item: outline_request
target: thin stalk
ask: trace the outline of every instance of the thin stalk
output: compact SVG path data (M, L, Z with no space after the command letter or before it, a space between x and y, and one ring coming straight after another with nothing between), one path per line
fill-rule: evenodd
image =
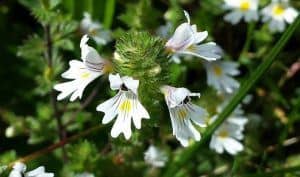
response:
M101 78L90 94L77 110L73 113L72 114L68 122L65 123L64 127L66 127L72 124L76 119L76 117L78 114L79 113L90 104L96 95L101 84Z
M289 26L289 27L282 36L270 52L263 60L263 61L251 75L248 79L243 82L239 90L233 97L229 103L225 108L218 116L215 122L208 127L204 133L203 137L200 142L198 142L185 149L182 153L169 164L163 176L166 177L173 177L176 173L186 162L190 160L200 147L204 145L210 138L213 133L226 119L247 94L255 85L258 80L267 72L273 62L275 61L276 57L286 44L296 29L300 22L300 17L298 17L293 24Z
M24 163L38 158L51 152L57 149L58 148L63 147L64 145L72 142L88 135L101 129L103 126L104 125L100 124L96 126L95 126L84 131L80 133L64 139L57 143L51 145L47 147L32 153L28 155L18 159L15 161L9 164L8 167L10 168L17 162L24 162Z
M52 88L50 95L50 102L52 106L54 112L54 116L57 122L57 130L59 137L61 141L65 139L66 137L66 132L63 126L62 122L58 108L56 98L56 93ZM44 39L46 43L45 57L47 61L48 66L51 72L53 69L52 53L53 45L51 36L51 32L50 25L48 24L44 26L44 29L45 35ZM62 148L63 152L63 159L66 160L67 160L67 155L64 147Z
M245 40L244 46L241 52L239 59L240 62L242 59L247 53L248 52L251 45L251 41L252 41L253 34L255 27L256 23L254 22L250 22L252 23L246 24L248 25L247 27L246 42Z
M104 17L104 27L108 29L110 29L111 28L114 15L115 9L115 2L116 4L115 0L106 0L105 12Z

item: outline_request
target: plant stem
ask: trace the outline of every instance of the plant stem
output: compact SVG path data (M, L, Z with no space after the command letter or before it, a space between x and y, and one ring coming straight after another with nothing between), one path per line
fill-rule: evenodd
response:
M64 145L79 139L80 138L81 138L88 135L101 129L103 126L104 125L100 124L96 126L95 126L80 133L72 136L68 138L66 138L57 143L51 145L47 147L37 151L33 153L19 159L9 164L8 167L10 168L17 162L27 162L40 157L53 151L58 148L63 147Z
M247 26L247 30L246 39L242 50L239 57L239 61L242 62L247 62L249 61L245 61L243 60L245 55L247 54L251 45L252 38L253 36L253 32L255 28L256 23L254 22L252 22L246 25L249 25Z
M114 15L115 7L115 0L106 0L105 12L104 19L104 26L108 29L112 28L111 27Z
M90 104L93 99L97 93L98 90L101 84L101 78L95 87L92 91L91 93L81 105L80 108L77 109L71 116L68 122L65 123L64 127L66 127L74 122L76 118L77 114Z
M289 27L281 37L274 47L272 49L268 55L263 59L263 61L251 75L248 79L243 82L239 90L233 97L229 103L225 108L218 116L215 122L209 126L204 133L203 137L200 142L198 142L185 149L181 154L170 163L163 176L166 177L173 177L180 168L189 160L190 160L200 147L204 145L210 138L213 133L226 119L247 94L255 85L258 80L266 73L273 62L275 61L276 57L286 44L296 29L300 22L300 17L298 17L293 24L289 26Z
M54 112L54 116L57 122L58 136L59 134L60 141L64 140L66 137L66 132L63 126L60 114L58 108L56 98L56 93L52 88L50 95L50 102L52 106ZM48 24L44 26L45 37L46 47L45 54L44 54L47 61L48 66L51 72L53 71L52 50L53 47L51 35L51 29L49 24ZM66 162L67 158L67 155L64 147L62 148L63 154L63 158Z

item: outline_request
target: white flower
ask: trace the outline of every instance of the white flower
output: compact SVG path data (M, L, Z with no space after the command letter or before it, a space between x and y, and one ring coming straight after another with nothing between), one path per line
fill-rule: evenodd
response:
M191 93L188 89L184 88L177 88L169 86L163 86L161 90L164 93L166 102L169 110L173 130L173 134L180 142L185 147L189 145L189 140L192 139L199 141L201 138L200 134L194 127L193 123L201 127L206 127L205 119L206 115L207 117L207 112L202 108L196 105L191 103L190 96L196 96L200 97L200 93Z
M213 87L217 90L219 94L222 93L233 93L238 87L239 89L239 82L235 80L232 76L235 76L239 74L239 70L237 69L238 65L237 63L228 61L215 61L211 62L204 62L205 70L206 68L207 78L207 83L208 85Z
M229 22L232 24L236 24L241 21L242 17L247 22L253 21L257 21L259 17L258 12L258 0L224 0L225 2L224 8L227 10L232 10L231 12L224 16L224 20Z
M104 45L111 41L112 40L110 32L107 30L105 30L101 24L97 22L95 22L91 19L91 15L89 13L86 12L84 13L84 17L81 21L80 25L80 29L83 34L87 34L93 38L96 42L98 44Z
M221 56L216 53L217 49L216 45L214 42L210 42L202 44L198 44L200 43L207 38L208 34L208 32L207 31L201 32L197 32L197 28L196 25L191 25L190 23L190 19L189 15L185 10L184 13L187 19L187 22L183 23L179 26L176 29L173 35L167 42L165 46L166 46L167 50L168 50L175 54L182 54L191 55L202 58L209 61L219 59Z
M221 154L222 152L223 154L224 150L228 152L229 154L234 155L243 150L243 145L237 140L241 140L243 137L242 133L239 127L235 124L231 124L227 122L225 122L216 130L212 136L212 137L209 147L210 145L210 148L215 150L216 152Z
M123 133L126 139L129 139L131 135L131 119L137 129L141 129L141 122L142 118L149 119L150 117L147 111L139 101L137 92L139 84L139 81L127 76L121 78L118 73L117 75L110 74L109 76L110 86L112 90L119 90L119 92L112 98L101 104L97 106L96 110L106 113L102 121L103 124L106 124L113 120L117 115L117 118L112 128L111 132L111 136L115 138L121 133Z
M217 153L223 153L225 149L229 154L234 155L240 152L244 149L243 145L238 140L242 140L244 136L243 135L244 128L246 124L248 121L247 117L244 116L244 112L241 108L241 106L238 106L222 125L216 130L212 136L212 138L210 144L210 148L216 150ZM213 116L211 123L216 120L217 116ZM218 107L218 112L220 112L222 108ZM224 105L220 106L223 107Z
M144 159L146 163L152 165L154 167L164 167L167 160L167 157L165 153L156 147L152 145L150 145L146 152L144 154Z
M263 22L269 22L269 27L270 31L274 32L278 31L280 32L284 31L285 27L286 27L286 23L291 24L295 20L298 15L298 14L297 10L290 6L287 1L283 1L273 0L272 3L271 3L263 9L262 10L261 12L263 16Z
M67 71L62 74L62 77L68 79L72 79L74 80L54 85L54 89L61 92L57 97L58 100L61 100L71 95L70 101L74 101L77 98L81 98L84 90L86 86L98 77L105 73L110 71L110 63L102 58L101 57L94 48L90 47L87 43L88 39L89 39L87 35L84 35L81 40L80 46L81 48L81 59L84 61L75 60L71 60L69 63L70 67Z
M13 170L10 172L9 177L54 177L54 175L53 173L49 173L45 172L45 168L43 166L36 168L37 169L25 173L26 169L26 165L20 162L18 162L13 166Z

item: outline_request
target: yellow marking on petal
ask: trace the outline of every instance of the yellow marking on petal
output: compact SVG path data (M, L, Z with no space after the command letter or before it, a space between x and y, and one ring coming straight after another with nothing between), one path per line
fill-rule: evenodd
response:
M285 9L284 8L283 6L278 4L279 5L275 5L272 10L273 15L278 16L282 15L283 14Z
M123 101L119 107L119 110L124 112L128 112L131 111L132 107L132 105L130 100L127 99Z
M196 52L197 49L195 45L192 45L188 47L187 50L191 52Z
M219 137L223 138L227 138L229 135L228 131L224 130L220 131L218 135L219 135Z
M89 34L92 36L96 36L97 34L97 29L93 28L95 29L90 30Z
M216 76L221 76L223 72L222 68L221 67L216 65L217 66L213 66L213 70Z
M90 77L90 73L86 72L85 72L81 74L81 78L86 79Z
M183 108L180 108L178 111L178 115L181 120L182 118L182 120L186 118L187 114L187 110Z
M243 0L240 5L240 9L243 11L248 11L250 8L250 4L249 0Z

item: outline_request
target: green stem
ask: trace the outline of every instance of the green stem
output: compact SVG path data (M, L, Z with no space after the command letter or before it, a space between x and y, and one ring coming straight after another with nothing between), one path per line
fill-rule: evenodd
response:
M248 53L249 49L250 48L253 35L253 34L255 27L256 23L254 22L252 22L248 24L247 29L247 34L245 43L243 48L239 57L239 61L242 62L246 62L248 61L243 61L244 56Z
M297 166L293 167L287 168L271 171L272 172L267 172L254 174L242 175L242 177L265 177L277 175L284 176L282 175L290 173L299 172L300 170L300 166Z
M96 126L95 126L80 133L72 136L70 137L60 141L60 142L53 144L43 149L37 151L19 159L13 162L8 165L8 168L12 168L13 165L17 162L27 162L40 157L49 153L56 149L64 146L64 145L79 139L101 129L103 126L104 125L100 124Z
M286 44L296 29L300 22L300 17L298 17L293 24L289 26L289 27L282 36L267 56L263 60L263 61L244 83L243 82L239 90L233 97L229 103L225 108L219 115L215 122L208 127L204 133L203 137L200 142L198 142L185 149L182 153L169 164L163 176L166 177L173 177L179 169L187 162L192 158L199 148L205 144L210 138L213 133L226 119L247 94L254 86L257 81L266 73L273 62L275 61L276 57Z
M111 27L114 15L115 7L115 0L107 0L106 3L105 11L104 20L104 27L106 27L108 29L112 28Z

